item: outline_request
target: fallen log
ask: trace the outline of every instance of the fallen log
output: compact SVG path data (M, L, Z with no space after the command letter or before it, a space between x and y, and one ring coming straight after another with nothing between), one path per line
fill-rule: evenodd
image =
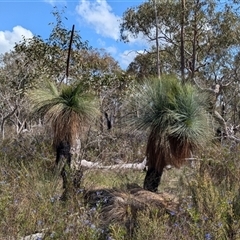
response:
M75 167L77 168L75 169L80 169L80 167L83 167L91 169L129 169L139 170L143 170L147 167L146 164L146 158L144 158L143 162L139 163L125 163L109 165L104 165L99 162L94 162L88 161L84 159L80 161L77 162ZM192 158L186 158L185 160L190 162L190 164L193 162L202 159ZM172 165L168 165L165 167L167 170L172 169Z
M97 169L128 169L143 170L146 166L146 158L145 158L142 163L135 163L117 164L105 166L98 162L93 162L85 160L81 160L79 164L77 164L83 167Z

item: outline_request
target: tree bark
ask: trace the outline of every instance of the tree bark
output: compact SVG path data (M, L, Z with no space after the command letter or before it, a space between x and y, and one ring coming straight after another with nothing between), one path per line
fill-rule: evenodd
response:
M156 33L156 43L157 59L157 75L160 80L161 76L160 61L159 46L159 31L158 26L159 28L158 19L157 6L156 1L158 0L154 0L154 7L155 17Z
M193 40L192 51L192 55L191 72L191 80L193 80L195 76L196 67L196 63L197 47L197 32L198 34L197 25L197 14L195 10L194 15L193 32ZM199 3L199 1L197 1L197 6Z
M180 48L181 60L181 75L183 83L185 82L185 52L184 54L185 48L184 43L184 39L185 31L184 33L185 17L185 0L181 0L182 5L181 20L181 38L180 36L181 42Z
M1 129L2 135L2 139L6 138L5 137L4 125L6 120L14 114L17 109L17 104L12 111L8 114L2 118Z

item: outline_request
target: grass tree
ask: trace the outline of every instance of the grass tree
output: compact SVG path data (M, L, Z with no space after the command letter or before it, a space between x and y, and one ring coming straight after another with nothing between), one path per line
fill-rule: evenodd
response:
M168 165L179 167L185 162L187 158L191 157L193 151L203 146L207 141L211 139L212 133L209 119L209 115L206 110L206 96L200 95L192 85L188 84L182 84L175 76L164 76L161 80L157 79L147 81L138 88L134 95L134 106L137 107L138 114L135 114L132 122L135 129L144 129L149 131L149 133L146 150L147 164L148 168L144 182L144 188L153 192L157 191L160 182L164 167Z
M65 189L72 184L69 178L67 169L71 169L71 149L75 144L81 133L82 128L90 121L96 117L98 113L98 109L93 97L83 88L81 84L75 85L61 85L60 89L53 83L47 80L42 87L33 90L28 93L31 100L33 108L33 112L39 116L43 117L51 124L53 132L53 145L56 152L56 164L61 163L62 168L61 173L63 180L63 186ZM61 158L64 160L62 164Z

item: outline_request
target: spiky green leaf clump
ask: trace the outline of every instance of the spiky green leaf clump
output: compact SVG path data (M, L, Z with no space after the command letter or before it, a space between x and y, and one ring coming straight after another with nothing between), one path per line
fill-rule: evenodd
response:
M47 81L43 87L30 91L28 95L32 103L33 109L33 113L41 116L45 116L47 120L51 122L53 128L54 136L54 145L58 144L59 142L64 140L72 143L80 131L82 126L93 119L98 115L98 109L95 101L93 97L85 91L81 84L75 86L69 85L63 85L59 91L56 85L51 82Z
M146 152L148 159L150 165L158 166L162 160L167 164L170 164L178 167L183 163L185 158L190 157L193 150L202 146L212 135L209 118L209 115L206 110L205 98L202 94L200 95L196 89L189 84L182 85L180 81L177 78L170 76L160 79L148 80L136 90L134 102L138 110L138 117L133 118L133 122L136 129L149 129L150 132Z

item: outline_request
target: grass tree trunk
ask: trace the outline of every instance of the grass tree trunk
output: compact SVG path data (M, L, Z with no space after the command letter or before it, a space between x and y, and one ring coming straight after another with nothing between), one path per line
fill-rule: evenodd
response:
M61 172L61 175L63 183L63 187L64 191L62 196L61 199L63 200L67 200L74 192L76 190L80 187L80 184L82 176L82 170L80 169L76 169L71 167L72 159L71 144L67 141L62 141L57 145L56 150L56 164Z
M149 160L147 164L148 166L147 172L144 181L144 189L152 192L156 192L160 183L164 168L165 168L166 164L164 160L162 159L161 161L157 161L154 159L150 160ZM160 163L157 163L158 162Z
M159 186L163 170L163 168L161 172L158 171L153 168L149 168L147 171L144 181L144 189L152 192L156 192L158 190L158 186Z
M158 140L155 134L155 130L152 130L149 136L146 152L147 160L147 167L148 167L144 182L144 189L149 191L156 192L160 183L164 168L166 166L166 162L164 156L161 146L158 145Z
M56 163L59 167L59 164L61 169L61 174L63 182L63 187L65 190L68 184L67 169L68 168L70 168L71 164L71 146L69 142L65 141L61 141L56 147Z

